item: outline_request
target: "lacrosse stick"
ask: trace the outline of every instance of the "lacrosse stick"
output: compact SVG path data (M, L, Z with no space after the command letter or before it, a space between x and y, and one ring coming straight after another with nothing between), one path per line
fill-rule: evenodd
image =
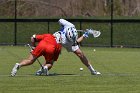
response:
M36 59L39 64L40 65L42 69L44 69L41 63L38 59ZM29 44L26 45L30 48L31 51L33 50L33 47ZM33 54L31 52L29 53Z
M100 36L101 34L101 32L96 30L91 29L88 29L84 30L76 30L79 32L88 32L88 33L93 35L94 38L95 36L95 38Z

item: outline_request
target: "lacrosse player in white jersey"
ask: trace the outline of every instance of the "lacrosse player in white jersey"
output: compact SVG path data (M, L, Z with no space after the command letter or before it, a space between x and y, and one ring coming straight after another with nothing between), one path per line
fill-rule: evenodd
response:
M61 43L63 47L67 49L68 52L72 52L78 56L83 64L88 68L92 75L100 75L101 73L95 70L84 54L79 47L79 44L78 46L79 42L80 42L85 38L87 38L89 34L93 34L93 36L94 36L93 32L94 34L93 30L89 29L88 28L86 32L85 30L85 32L82 36L78 38L78 34L76 29L74 25L66 20L64 19L59 19L58 23L59 21L59 23L62 27L60 31L58 32L61 33L62 42ZM36 75L40 75L40 71L42 70L38 70L36 73ZM97 36L96 34L95 37L97 37L101 34L99 32Z

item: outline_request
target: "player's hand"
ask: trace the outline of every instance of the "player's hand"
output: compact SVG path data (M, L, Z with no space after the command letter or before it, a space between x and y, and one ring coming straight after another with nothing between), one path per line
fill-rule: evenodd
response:
M89 34L86 30L83 35L86 39L87 38L90 36L88 36Z
M32 49L29 51L31 52L36 48L32 46L31 45Z
M33 49L37 48L32 46L32 50L35 50Z

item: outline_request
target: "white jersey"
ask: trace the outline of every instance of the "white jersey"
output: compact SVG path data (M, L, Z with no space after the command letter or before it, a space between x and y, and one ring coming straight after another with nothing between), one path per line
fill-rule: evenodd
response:
M60 26L61 24L63 28L61 30L62 44L63 47L67 49L68 52L73 52L77 50L78 48L79 50L79 46L78 45L74 45L74 43L68 40L66 36L66 32L67 30L65 29L70 28L72 28L70 27L75 28L75 26L71 23L63 19L60 19L59 22Z

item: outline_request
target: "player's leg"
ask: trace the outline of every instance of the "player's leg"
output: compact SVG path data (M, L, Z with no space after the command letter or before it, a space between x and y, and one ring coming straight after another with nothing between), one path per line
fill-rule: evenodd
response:
M40 75L44 74L45 75L49 75L49 70L52 68L53 64L54 60L53 62L54 58L54 52L55 54L54 50L55 52L55 47L53 45L49 44L48 43L45 47L44 51L43 52L44 54L43 55L45 59L45 63L43 65L43 70L41 67L36 73L36 75L40 76Z
M15 76L17 72L17 71L20 67L30 65L34 63L37 58L37 57L34 56L30 54L28 58L23 60L19 63L16 63L11 72L11 76Z
M43 70L41 67L36 73L36 75L40 76L40 75L44 74L45 75L49 75L49 71L52 67L53 66L53 62L45 62L43 65Z
M20 67L30 65L34 63L37 58L38 57L33 56L35 55L30 54L28 58L23 60L19 63L20 65Z
M78 56L84 65L87 66L88 69L90 70L91 74L96 75L100 74L100 72L97 72L93 67L84 54L80 49L77 49L74 53Z
M49 70L52 68L53 64L52 62L47 62L45 66L44 64L44 75L49 75Z

